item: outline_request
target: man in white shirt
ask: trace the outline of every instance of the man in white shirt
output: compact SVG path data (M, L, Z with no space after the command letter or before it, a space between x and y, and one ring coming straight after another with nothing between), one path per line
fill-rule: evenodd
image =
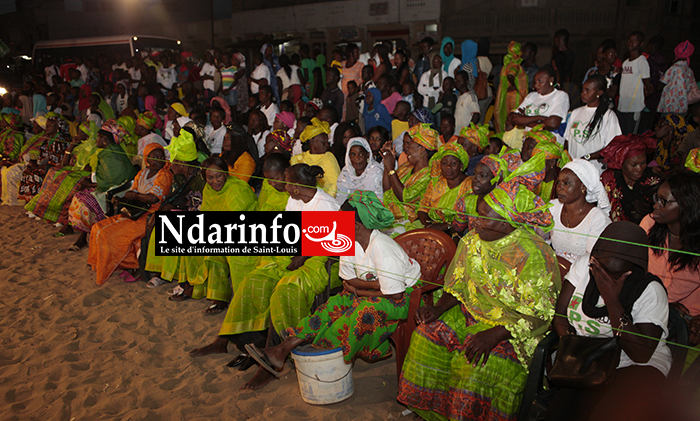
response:
M212 50L207 50L205 57L205 62L202 67L200 72L200 76L203 81L204 95L205 99L209 100L215 93L215 85L214 80L216 73L217 69L214 63L214 58Z
M271 77L269 69L263 63L263 58L262 53L258 52L254 52L253 57L253 63L255 67L249 78L249 81L252 95L259 93L260 86L267 85L270 83Z
M210 124L205 126L205 142L209 150L212 155L221 153L225 135L226 135L226 127L222 124L225 118L225 113L222 109L214 108L210 112Z
M167 96L167 92L172 88L176 81L177 73L173 64L171 64L170 58L167 54L163 54L161 59L162 67L157 70L156 81L161 90L163 94Z
M645 97L650 96L654 90L650 80L650 72L647 60L641 53L644 39L643 33L636 31L629 35L627 42L627 46L629 51L629 58L623 64L623 70L621 76L619 92L618 113L619 120L622 131L625 135L637 132L639 125L641 114L645 107Z
M278 105L272 102L273 96L273 91L271 85L265 85L260 87L259 94L259 98L261 103L260 110L265 114L267 121L269 127L273 127L274 121L276 116L279 112Z
M45 79L48 85L53 88L54 84L52 79L54 75L58 75L59 73L59 67L54 63L52 63L47 66L44 68Z
M87 82L88 70L88 69L83 60L82 57L76 57L75 60L76 66L77 64L77 69L80 73L80 79Z

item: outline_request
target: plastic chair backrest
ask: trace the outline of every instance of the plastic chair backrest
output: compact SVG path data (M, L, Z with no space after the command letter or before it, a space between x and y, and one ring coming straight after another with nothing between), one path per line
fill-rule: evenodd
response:
M437 230L426 228L409 231L396 237L395 241L401 245L408 255L416 260L420 265L421 269L422 279L429 282L436 282L442 268L446 263L450 262L456 251L456 246L452 238L443 232Z

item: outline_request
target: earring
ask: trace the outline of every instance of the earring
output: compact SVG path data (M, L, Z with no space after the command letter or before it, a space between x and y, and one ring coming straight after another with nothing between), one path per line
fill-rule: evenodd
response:
M299 195L299 191L298 188L295 188L294 193L295 195Z
M553 82L548 83L551 85L549 86L553 86Z

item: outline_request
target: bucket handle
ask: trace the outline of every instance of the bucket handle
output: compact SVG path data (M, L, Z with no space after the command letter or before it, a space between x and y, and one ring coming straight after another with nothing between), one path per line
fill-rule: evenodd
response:
M317 381L323 383L334 383L343 379L349 375L352 371L352 364L348 364L349 368L347 372L336 380L326 381L319 379L317 374L313 376L307 375L309 374L304 373L297 368L297 372L309 378Z

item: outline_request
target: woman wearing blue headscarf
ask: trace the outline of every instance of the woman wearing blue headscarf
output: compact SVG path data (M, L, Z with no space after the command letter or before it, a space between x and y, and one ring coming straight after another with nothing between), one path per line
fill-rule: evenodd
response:
M455 43L452 37L444 37L442 41L440 52L441 57L443 61L443 69L447 72L450 77L454 77L456 72L461 66L461 61L454 56L454 51Z
M382 99L381 92L376 88L370 88L367 92L365 98L365 107L363 111L365 126L368 130L377 126L381 126L385 128L389 131L391 131L391 124L392 118L386 107L381 103Z
M260 50L263 55L263 62L268 68L272 77L270 78L271 80L267 82L271 87L277 103L279 105L281 101L276 77L274 77L281 68L278 60L278 56L273 53L273 46L269 43L265 43Z
M466 40L461 44L462 54L461 63L462 65L461 70L466 71L469 76L468 87L470 91L474 89L475 81L478 75L479 68L478 66L477 53L478 47L477 43L471 40Z

